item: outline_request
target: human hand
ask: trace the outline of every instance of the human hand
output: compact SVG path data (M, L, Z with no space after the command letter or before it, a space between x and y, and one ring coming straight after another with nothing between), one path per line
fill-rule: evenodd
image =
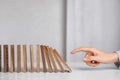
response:
M83 59L84 62L89 66L95 67L99 65L100 63L107 64L111 63L118 62L119 58L118 60L118 55L115 53L108 53L100 51L94 48L78 48L74 50L70 53L74 54L78 52L86 52L86 54L84 58Z

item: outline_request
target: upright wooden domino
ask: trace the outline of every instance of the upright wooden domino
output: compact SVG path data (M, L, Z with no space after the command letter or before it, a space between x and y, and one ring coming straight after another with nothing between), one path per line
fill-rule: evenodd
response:
M21 45L17 45L17 71L18 73L21 72Z
M15 70L15 68L14 65L15 67L14 62L14 45L10 45L10 72L14 72Z
M40 72L40 45L37 45L36 50L36 58L37 64L36 67L37 65L36 71L39 72Z
M27 54L26 45L23 45L23 71L24 73L27 72Z
M8 60L8 45L3 45L4 55L4 71L5 73L9 71Z
M34 68L33 61L33 45L30 45L30 72L34 72Z

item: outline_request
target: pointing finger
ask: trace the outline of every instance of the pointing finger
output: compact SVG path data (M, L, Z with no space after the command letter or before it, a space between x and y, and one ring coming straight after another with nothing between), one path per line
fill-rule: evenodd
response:
M74 50L70 53L74 54L78 52L92 52L94 51L90 48L78 48Z

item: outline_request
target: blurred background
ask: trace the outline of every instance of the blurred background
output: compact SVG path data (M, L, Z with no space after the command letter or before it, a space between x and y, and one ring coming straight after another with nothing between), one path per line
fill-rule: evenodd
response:
M70 54L71 50L82 46L91 47L95 47L101 50L108 52L112 52L120 49L120 36L119 32L120 28L120 0L0 0L0 44L16 44L14 45L21 44L26 44L28 45L33 44L34 46L37 44L49 45L50 46L57 49L63 58L69 62L79 62L81 61L84 54L80 54L72 55Z
M71 62L81 62L84 55L85 54L81 54L71 55L69 54L72 49L81 47L94 47L100 50L108 52L112 52L120 49L120 32L119 34L120 26L120 0L68 0L67 3L67 55L67 60Z
M49 46L57 49L61 55L65 60L66 48L66 27L66 0L0 0L0 44L15 44L15 46L18 44L26 44L28 48L29 48L30 43L34 45L34 48L36 44L47 45ZM29 60L29 55L28 53L28 62ZM27 52L29 53L29 50ZM36 53L33 54L36 55ZM36 57L35 56L34 61ZM34 50L35 52L35 49Z
M120 78L120 71L116 68L114 64L106 65L100 65L100 66L96 68L92 68L82 63L82 59L85 53L83 53L72 55L70 53L73 49L81 47L81 46L86 47L94 47L100 50L108 52L112 52L118 50L120 50L120 0L0 0L0 43L1 45L6 44L14 44L16 48L17 43L18 44L26 44L29 49L29 47L30 43L34 45L34 61L35 63L36 59L35 45L39 44L44 45L49 45L49 46L57 49L60 54L69 64L73 71L73 72L69 74L67 73L44 73L40 72L40 74L35 72L33 73L28 72L26 73L15 73L17 72L11 73L5 73L1 72L0 75L0 80L17 80L15 79L24 80L34 80L60 80L58 79L65 80L72 80L76 79L89 80L101 80L105 79L114 80L119 80ZM29 54L29 50L28 48L27 51L28 63L30 63ZM15 57L15 62L17 62L17 57ZM15 49L15 56L17 56L16 53L17 52ZM3 58L2 57L2 62L3 62ZM34 67L36 66L34 63ZM3 67L3 63L2 64Z

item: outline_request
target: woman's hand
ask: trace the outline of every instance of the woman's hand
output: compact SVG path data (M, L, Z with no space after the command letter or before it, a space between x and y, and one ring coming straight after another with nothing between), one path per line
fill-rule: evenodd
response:
M119 61L118 56L116 53L108 53L100 51L94 48L79 48L74 50L70 53L74 54L78 52L86 52L86 54L84 58L83 59L84 62L88 65L94 67L98 66L100 63L107 64L117 62Z

